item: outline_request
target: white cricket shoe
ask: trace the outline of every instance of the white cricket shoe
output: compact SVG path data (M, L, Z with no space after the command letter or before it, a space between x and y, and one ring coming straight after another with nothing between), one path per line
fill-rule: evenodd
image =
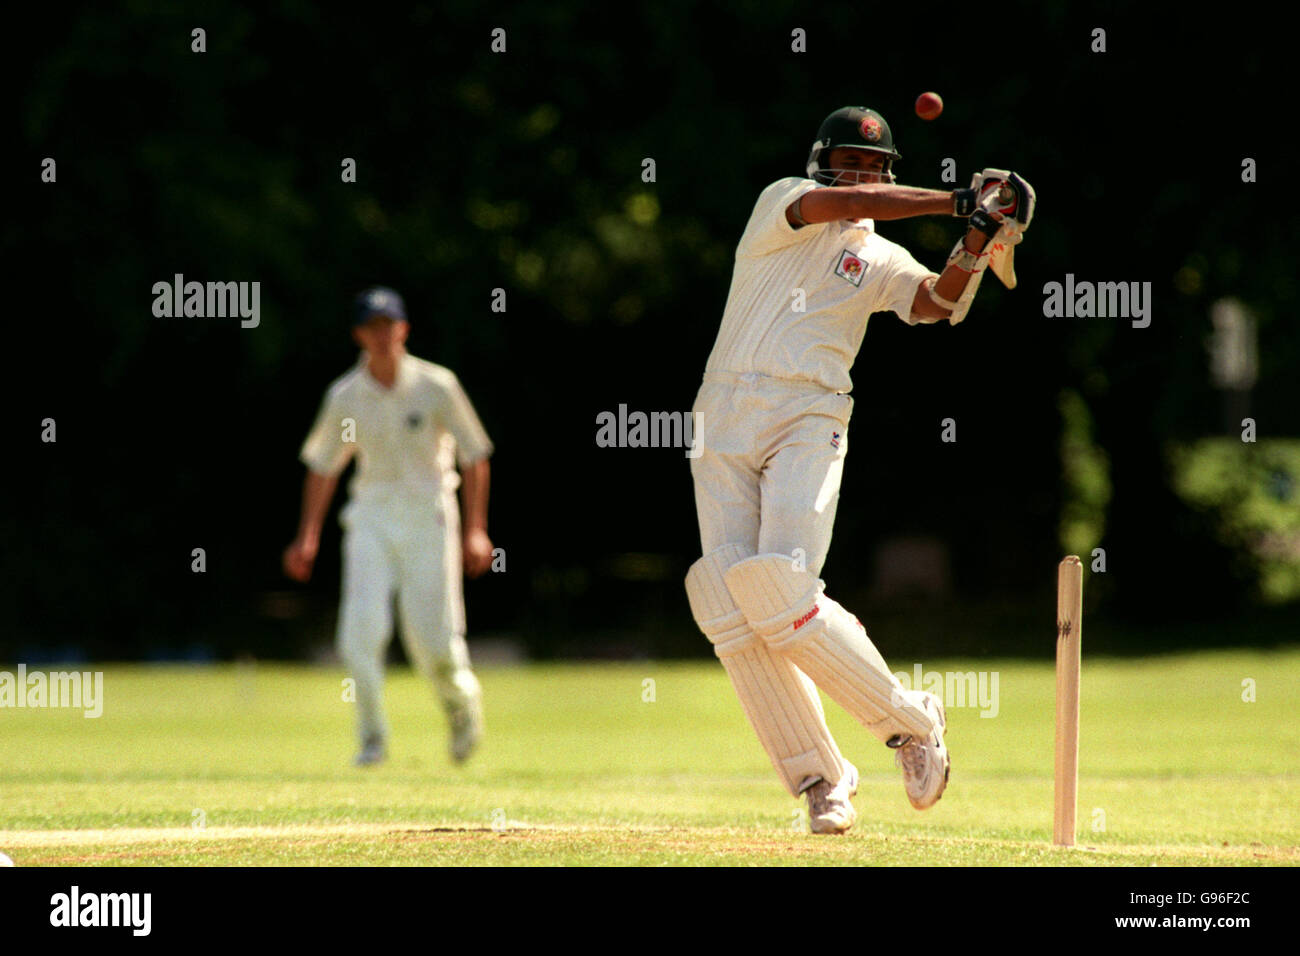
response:
M920 706L933 717L935 730L926 738L895 736L886 745L896 749L896 765L903 768L905 789L910 802L918 810L927 809L940 799L948 781L950 766L950 760L943 738L946 725L945 709L940 699L932 693L923 692Z
M463 763L473 752L481 738L483 726L481 703L476 696L467 705L449 709L449 718L451 725L451 756L456 763Z
M373 736L367 738L363 743L362 749L353 760L353 765L359 767L369 766L383 762L386 758L386 749L382 737Z
M857 769L845 760L845 773L837 785L833 786L823 779L819 779L802 791L808 798L810 830L815 834L841 834L851 828L856 820L856 813L849 799L857 792L859 779Z

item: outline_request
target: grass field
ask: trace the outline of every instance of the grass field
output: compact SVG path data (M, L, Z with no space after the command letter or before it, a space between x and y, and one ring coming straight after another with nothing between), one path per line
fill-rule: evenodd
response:
M463 768L450 764L443 719L426 687L404 668L392 671L386 696L393 736L387 765L353 769L352 705L343 701L340 670L266 664L199 668L112 666L105 669L103 715L96 719L68 709L0 709L0 848L22 865L1151 865L1300 865L1300 732L1295 722L1300 648L1285 652L1205 653L1134 660L1084 659L1078 851L1051 848L1054 678L1049 662L926 661L925 671L997 671L997 716L949 703L952 781L941 803L923 814L909 808L890 753L831 703L827 713L844 752L862 771L858 825L843 837L811 837L800 804L781 789L717 663L562 664L483 669L488 733L478 754ZM1243 701L1244 681L1253 681L1255 701Z

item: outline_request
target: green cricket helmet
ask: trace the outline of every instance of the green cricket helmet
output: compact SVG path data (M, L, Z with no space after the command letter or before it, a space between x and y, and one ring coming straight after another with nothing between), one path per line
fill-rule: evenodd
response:
M835 185L845 170L831 170L826 163L831 150L842 147L862 149L882 154L885 158L882 173L890 183L896 182L892 168L892 162L902 157L895 149L892 134L882 115L874 110L863 107L845 107L832 112L822 123L810 151L806 168L807 176L823 185Z

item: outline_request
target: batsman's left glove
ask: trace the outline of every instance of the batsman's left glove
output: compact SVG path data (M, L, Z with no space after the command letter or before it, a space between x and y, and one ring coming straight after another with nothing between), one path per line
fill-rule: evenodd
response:
M1020 175L1011 171L992 168L987 168L973 176L972 185L978 196L977 205L988 213L999 212L1010 222L1014 222L1018 227L1018 232L1023 234L1032 220L1036 205L1036 194L1032 186Z

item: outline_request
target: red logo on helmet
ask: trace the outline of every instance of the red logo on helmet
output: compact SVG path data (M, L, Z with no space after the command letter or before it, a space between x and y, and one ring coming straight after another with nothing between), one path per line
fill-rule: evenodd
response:
M861 134L866 141L874 143L880 140L883 132L881 122L873 116L866 116L860 122L859 127Z

